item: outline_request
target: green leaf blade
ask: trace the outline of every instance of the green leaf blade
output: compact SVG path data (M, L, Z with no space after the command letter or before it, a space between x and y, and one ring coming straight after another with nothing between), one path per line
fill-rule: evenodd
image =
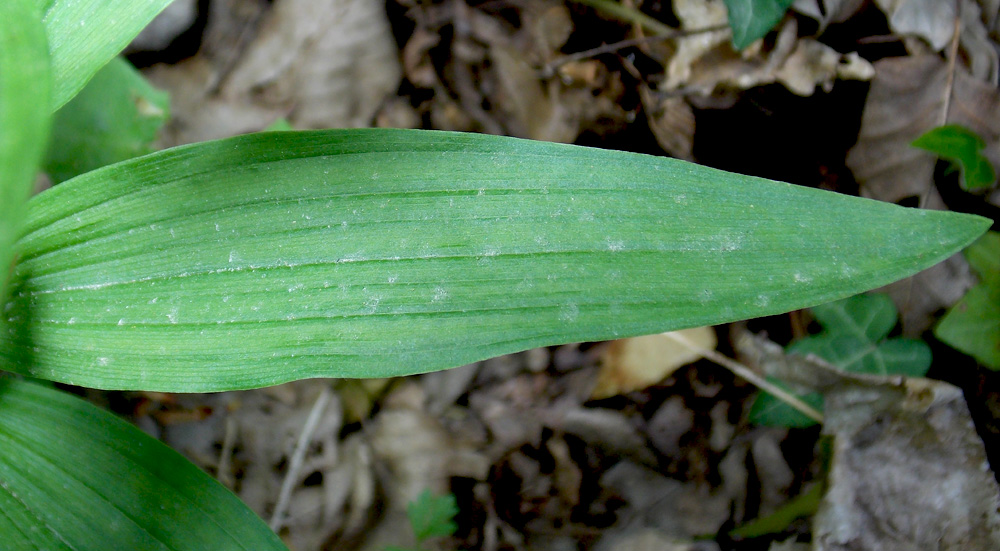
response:
M39 544L64 543L57 548L70 548L78 551L116 549L191 551L206 549L261 550L286 549L266 525L227 490L174 451L121 420L77 398L47 387L7 378L0 380L0 442L4 450L0 463L0 525L4 516L20 523L24 545L13 548L35 550Z
M47 32L52 63L54 80L51 111L55 111L72 99L100 69L123 50L134 37L173 0L35 0L37 6L45 8L44 22Z
M26 3L18 0L5 2L0 7L0 84L0 296L4 296L11 263L14 257L13 249L25 211L25 203L30 195L38 166L48 138L49 126L48 99L51 87L50 71L44 30L35 12L27 7Z
M7 311L26 322L20 334L0 336L4 366L37 377L96 387L200 391L258 387L306 377L381 377L437 370L536 346L633 336L772 314L823 303L891 282L942 260L986 230L985 219L952 213L921 211L721 172L669 159L488 136L396 130L349 130L260 134L164 151L80 176L33 199L27 229L19 245L18 295Z

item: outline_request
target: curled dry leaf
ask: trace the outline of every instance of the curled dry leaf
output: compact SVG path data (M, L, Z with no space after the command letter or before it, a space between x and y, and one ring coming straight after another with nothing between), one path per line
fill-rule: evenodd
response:
M601 368L592 395L595 400L642 389L660 382L680 367L702 358L696 349L714 349L717 344L715 332L711 327L699 327L666 334L651 335L614 341L608 345L601 357ZM676 335L679 339L671 336Z
M935 52L942 51L953 38L956 2L949 0L875 0L876 5L886 14L890 28L894 33L905 36L918 36L927 41Z
M813 39L798 38L796 20L788 19L779 29L773 50L764 51L758 42L742 52L735 52L730 45L728 31L696 34L678 39L676 52L668 63L663 89L669 91L679 90L708 97L719 88L746 89L764 84L779 82L794 93L805 96L812 95L818 85L828 91L836 79L870 79L874 72L870 64L855 53L843 54ZM684 29L699 29L726 23L725 9L715 9L723 3L710 3L686 1L675 3L675 9Z

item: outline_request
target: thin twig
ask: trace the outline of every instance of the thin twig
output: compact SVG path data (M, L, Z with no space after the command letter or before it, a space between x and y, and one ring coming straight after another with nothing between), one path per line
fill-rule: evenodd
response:
M217 480L229 489L233 489L233 480L230 471L230 467L231 457L235 444L237 429L235 418L231 414L226 416L225 425L225 432L219 459L217 466Z
M573 0L574 2L588 6L598 11L624 22L640 25L656 34L665 34L673 31L670 27L658 20L640 11L609 0Z
M269 523L270 528L276 532L282 527L293 488L297 481L309 444L323 414L331 398L332 392L328 384L323 384L322 389L307 418L293 452L286 475L281 486L278 501Z
M719 31L727 29L728 25L719 25L710 27L688 30L674 30L670 32L653 36L629 39L570 54L563 55L549 62L542 70L542 77L547 78L553 76L558 68L566 64L618 51L622 49L637 46L700 34Z
M746 380L760 389L769 393L818 423L823 423L824 419L823 414L794 395L768 381L746 366L713 350L699 346L677 332L663 333L670 338L702 356L728 369L736 375Z

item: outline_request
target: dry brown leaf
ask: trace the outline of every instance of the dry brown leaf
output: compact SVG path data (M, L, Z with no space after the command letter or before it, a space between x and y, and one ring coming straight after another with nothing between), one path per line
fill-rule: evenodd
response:
M695 119L692 107L682 96L657 97L646 85L640 85L639 92L649 127L658 143L667 153L676 158L693 161L693 147L695 128Z
M231 1L214 4L204 49L193 58L173 66L156 66L147 73L153 84L172 92L172 116L165 145L175 145L260 130L279 117L287 117L294 127L309 128L367 126L386 95L396 90L400 76L397 49L382 5L364 0L276 0L271 8L255 7L257 3Z
M824 432L836 436L829 480L830 486L814 519L814 547L819 551L844 551L860 549L889 549L961 551L984 551L1000 549L1000 490L989 468L983 444L976 432L961 391L946 383L924 379L905 379L901 384L887 380L864 383L857 381L825 392L826 402Z
M642 389L660 382L680 367L702 357L690 347L671 337L669 333L624 339L609 343L602 356L602 365L591 397L599 399ZM699 348L714 349L717 344L715 332L711 327L700 327L673 332Z
M941 52L952 39L954 32L954 24L956 3L951 0L875 0L876 5L885 13L892 31L897 34L902 35L918 36L927 41L935 52Z
M696 34L678 39L676 52L669 60L662 89L668 91L682 90L686 93L708 96L720 88L745 89L778 81L794 93L805 96L812 95L818 85L829 91L836 79L869 79L874 72L869 63L855 53L843 54L813 39L807 38L799 39L795 19L788 19L779 29L774 49L763 52L759 41L741 52L732 51L728 31ZM720 2L697 2L687 0L674 5L684 29L696 29L726 23L725 9L719 9Z
M813 522L813 546L817 551L852 551L864 549L922 550L926 549L987 551L1000 548L1000 489L989 467L983 444L973 424L961 390L947 383L919 378L847 374L813 357L786 356L779 345L743 330L734 335L733 345L748 361L763 368L769 375L822 392L825 398L824 432L834 437L833 455L828 482L830 487Z
M819 21L821 29L825 29L830 23L839 23L847 20L861 8L866 0L796 0L792 9ZM822 10L820 6L822 3Z

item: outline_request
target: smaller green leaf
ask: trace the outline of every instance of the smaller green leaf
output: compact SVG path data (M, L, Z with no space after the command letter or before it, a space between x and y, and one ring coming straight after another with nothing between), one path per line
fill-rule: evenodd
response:
M985 148L986 144L976 133L959 125L946 125L932 129L915 140L911 145L935 153L940 157L958 164L961 169L963 188L971 190L987 187L996 182L996 174L990 161L980 151Z
M429 490L425 490L412 502L407 506L407 513L415 537L418 542L422 542L428 538L452 535L457 529L457 525L453 520L458 511L457 502L455 496L450 494L439 496L432 494Z
M51 144L43 167L56 184L101 167L153 152L153 145L159 130L169 117L169 94L153 88L129 62L121 58L116 58L98 72L77 96L55 114L53 124L53 135L57 137Z
M935 335L943 342L974 357L984 365L995 370L1000 370L1000 233L990 232L968 248L965 254L970 263L979 275L981 282L969 290L966 294L944 317L935 329Z
M751 422L757 425L786 427L791 428L803 428L815 425L816 421L796 410L769 393L760 392L754 400L749 413L749 418ZM804 402L818 410L822 411L824 402L822 395L816 392L798 395ZM791 393L796 392L778 379L769 377L769 382Z
M794 0L725 0L728 13L730 27L732 31L732 40L735 50L742 50L758 39L763 38L782 18Z

